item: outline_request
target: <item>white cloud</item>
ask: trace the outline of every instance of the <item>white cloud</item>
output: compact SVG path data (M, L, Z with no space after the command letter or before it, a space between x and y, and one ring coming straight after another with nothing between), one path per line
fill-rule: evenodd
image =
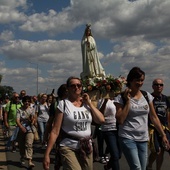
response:
M26 0L1 0L0 5L0 24L7 24L11 22L20 22L25 20L26 18L25 14L23 12L19 12L17 8L21 8L23 9L27 8Z
M15 89L23 89L23 85L27 90L31 89L32 93L36 94L37 74L37 70L36 67L38 63L39 71L38 75L39 89L46 89L47 87L52 89L55 88L61 84L61 82L65 83L67 77L73 75L79 76L81 71L82 62L81 61L81 56L80 41L64 40L59 41L53 40L48 40L33 42L32 41L20 40L16 41L14 40L9 42L0 48L1 53L9 59L7 60L16 62L21 60L26 62L27 64L24 63L20 68L12 69L9 68L2 72L3 68L2 66L0 70L1 74L5 74L2 82L4 85L7 81L9 85L15 83ZM40 72L42 68L43 72Z
M24 7L26 7L27 4L27 0L11 0L13 1L9 0L1 0L0 3L1 6L7 6L11 8Z
M78 37L74 31L85 25L87 23L92 23L92 31L98 45L99 42L99 55L104 63L104 67L106 71L110 69L114 75L116 72L126 75L133 66L140 66L146 73L146 82L144 88L148 89L153 78L160 76L164 78L167 84L170 84L169 74L168 76L169 69L170 39L169 41L170 31L169 32L170 24L170 9L170 0L138 0L130 3L128 0L88 0L84 1L76 0L71 0L70 5L59 12L53 8L54 9L49 9L47 13L43 11L38 12L31 7L31 8L26 0L15 1L7 0L0 1L0 24L6 23L5 26L9 26L10 29L4 29L8 31L1 31L0 40L6 41L5 44L1 44L0 49L1 55L10 60L19 61L21 60L27 62L31 61L40 63L39 74L40 87L45 90L47 86L52 86L63 83L66 78L70 75L79 75L81 71L81 56L80 41L77 41ZM19 76L25 71L29 76L32 74L34 78L34 87L36 83L36 69L31 70L22 68L19 68L15 70L8 68L9 72L14 74L15 73L19 80L27 81L23 76ZM52 35L57 39L59 35L64 38L61 40L50 40L50 39L44 35ZM63 37L64 33L73 37ZM107 66L112 64L114 65L111 69ZM167 88L166 93L170 94L170 90ZM117 69L118 62L120 66L120 70ZM12 83L10 75L8 81ZM41 65L46 65L42 70ZM20 87L19 83L14 87ZM6 63L4 67L1 71L5 70ZM42 37L44 37L39 40L37 37ZM15 71L19 69L19 73ZM35 37L35 40L30 40ZM26 36L27 33L29 37Z
M3 41L8 41L14 38L13 32L8 30L6 30L1 33L0 34L0 40Z
M80 45L80 41L72 40L59 40L61 41L51 40L37 41L37 42L25 40L13 40L11 41L10 41L3 46L0 47L0 49L1 53L10 59L18 59L38 61L45 62L53 63L54 62L62 62L63 60L67 60L75 62L80 56L81 52Z
M29 16L28 17L27 21L23 23L20 27L23 31L37 32L39 31L43 32L47 32L53 35L63 32L68 32L83 24L92 23L96 35L101 37L105 37L113 39L123 37L121 36L143 35L147 38L153 37L158 36L156 37L164 36L168 34L167 30L170 25L170 18L168 17L170 14L169 8L170 6L170 1L164 0L165 1L159 0L152 1L144 0L139 0L135 2L130 2L127 0L109 0L105 1L101 0L85 0L87 1L72 0L70 7L64 8L62 12L57 13L57 11L51 9L46 13L36 13ZM164 24L164 27L161 26Z
M75 28L78 24L76 20L70 20L70 15L71 15L68 10L64 10L63 12L57 13L57 12L53 10L49 10L49 12L47 13L36 13L29 16L28 17L27 21L20 26L20 29L24 31L36 32L40 31L41 32L47 32L48 30L48 34L52 34L53 35L64 32L70 31Z
M137 66L142 68L146 73L146 86L144 83L144 88L152 90L150 85L153 79L160 77L164 79L166 84L168 85L170 81L169 72L169 68L170 56L169 58L170 50L169 41L165 40L167 39L162 39L162 42L159 42L159 46L156 42L144 40L143 37L130 37L125 39L125 38L118 42L112 42L118 45L115 45L112 52L105 57L105 59L104 63L108 63L108 65L112 61L116 62L117 61L122 64L121 67L121 74L126 76L128 72L132 67ZM169 88L165 87L168 89L166 91L169 95Z

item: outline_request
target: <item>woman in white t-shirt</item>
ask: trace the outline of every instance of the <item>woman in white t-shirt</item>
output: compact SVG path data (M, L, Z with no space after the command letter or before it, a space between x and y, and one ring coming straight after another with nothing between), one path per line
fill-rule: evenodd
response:
M39 130L41 143L42 143L42 147L44 147L44 144L46 148L46 144L44 140L44 135L46 127L49 117L49 108L47 104L47 96L46 94L42 94L40 98L40 102L36 107L36 111L35 111L36 113Z
M146 170L147 160L148 154L147 156L148 150L147 146L148 138L148 113L155 127L158 131L162 137L163 143L165 145L169 148L169 143L163 130L159 120L155 112L153 104L153 98L150 93L146 92L148 98L148 102L140 90L144 82L145 77L145 73L138 67L133 67L130 71L127 77L127 87L123 95L118 95L115 99L116 110L117 110L116 114L116 118L119 124L119 140L122 151L124 154L129 165L131 170Z
M61 140L59 148L60 153L63 167L63 169L78 170L93 170L93 158L91 142L90 135L91 137L91 123L93 118L96 123L104 123L104 117L100 111L92 105L88 94L84 94L81 96L82 92L82 88L81 79L74 77L70 77L67 81L68 94L68 98L59 102L56 112L55 116L55 120L50 136L44 158L43 165L45 170L49 170L50 159L49 155L54 144L58 136L61 129L65 135L65 138ZM82 152L80 145L82 140L81 139L85 140L86 137L86 143L88 148L84 149L85 155L82 156ZM86 152L89 150L89 153Z
M120 170L119 161L119 160L121 157L121 151L119 146L118 137L118 132L116 122L116 108L114 104L114 100L113 99L105 98L101 98L98 103L98 107L103 114L106 122L101 125L101 129L103 136L104 139L108 148L110 154L110 158L106 165L104 165L104 169Z

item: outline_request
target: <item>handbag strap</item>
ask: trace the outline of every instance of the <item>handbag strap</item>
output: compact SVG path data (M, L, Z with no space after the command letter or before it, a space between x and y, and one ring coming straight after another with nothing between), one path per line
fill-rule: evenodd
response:
M100 109L99 110L103 115L105 110L106 104L108 100L109 99L105 98L103 103Z

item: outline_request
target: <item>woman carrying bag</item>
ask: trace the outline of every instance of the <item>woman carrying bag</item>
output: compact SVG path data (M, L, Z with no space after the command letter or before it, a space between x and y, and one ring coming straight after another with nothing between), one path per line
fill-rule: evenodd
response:
M35 166L32 162L33 148L34 136L34 132L33 125L35 120L34 115L35 117L35 112L34 108L30 107L31 98L28 96L24 96L22 100L23 106L19 109L17 111L17 118L16 122L19 128L18 137L18 141L20 154L21 158L20 157L21 165L25 165L25 159L29 160L28 161L28 168L31 168Z
M153 104L153 98L151 94L147 92L145 97L141 89L144 82L145 76L145 72L138 67L133 67L127 76L127 87L125 90L125 92L119 95L115 99L115 104L117 112L116 113L116 117L119 124L119 131L118 133L119 137L119 141L122 151L123 152L131 170L146 170L147 159L148 155L148 142L149 138L148 131L148 114L155 127L158 131L162 139L163 144L169 148L169 142L162 128L162 126L155 112ZM147 95L148 100L149 101L145 100Z
M51 132L46 151L44 157L43 166L45 170L49 170L50 158L50 153L53 146L61 131L63 131L65 137L61 141L59 145L59 150L63 167L63 170L69 169L72 170L93 170L93 159L92 142L90 138L91 136L91 126L92 118L98 124L104 123L104 118L101 112L96 108L92 104L87 93L82 95L82 88L81 79L74 77L70 77L67 81L68 94L68 98L59 102L55 115L55 121Z

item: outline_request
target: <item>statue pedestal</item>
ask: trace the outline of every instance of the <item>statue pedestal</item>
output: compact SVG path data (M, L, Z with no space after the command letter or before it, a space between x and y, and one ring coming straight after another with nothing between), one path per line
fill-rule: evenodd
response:
M98 100L100 99L100 91L98 90L92 90L94 91L89 91L87 92L91 100L92 104L96 107L97 107Z
M105 92L101 93L100 98L103 98L114 99L115 94L112 90L112 92Z
M114 91L108 92L107 91L100 93L100 91L98 90L91 90L93 91L89 91L87 92L91 100L92 104L96 107L97 107L97 104L99 100L100 99L104 98L111 99L113 100L115 96L117 96L120 92L115 93Z

